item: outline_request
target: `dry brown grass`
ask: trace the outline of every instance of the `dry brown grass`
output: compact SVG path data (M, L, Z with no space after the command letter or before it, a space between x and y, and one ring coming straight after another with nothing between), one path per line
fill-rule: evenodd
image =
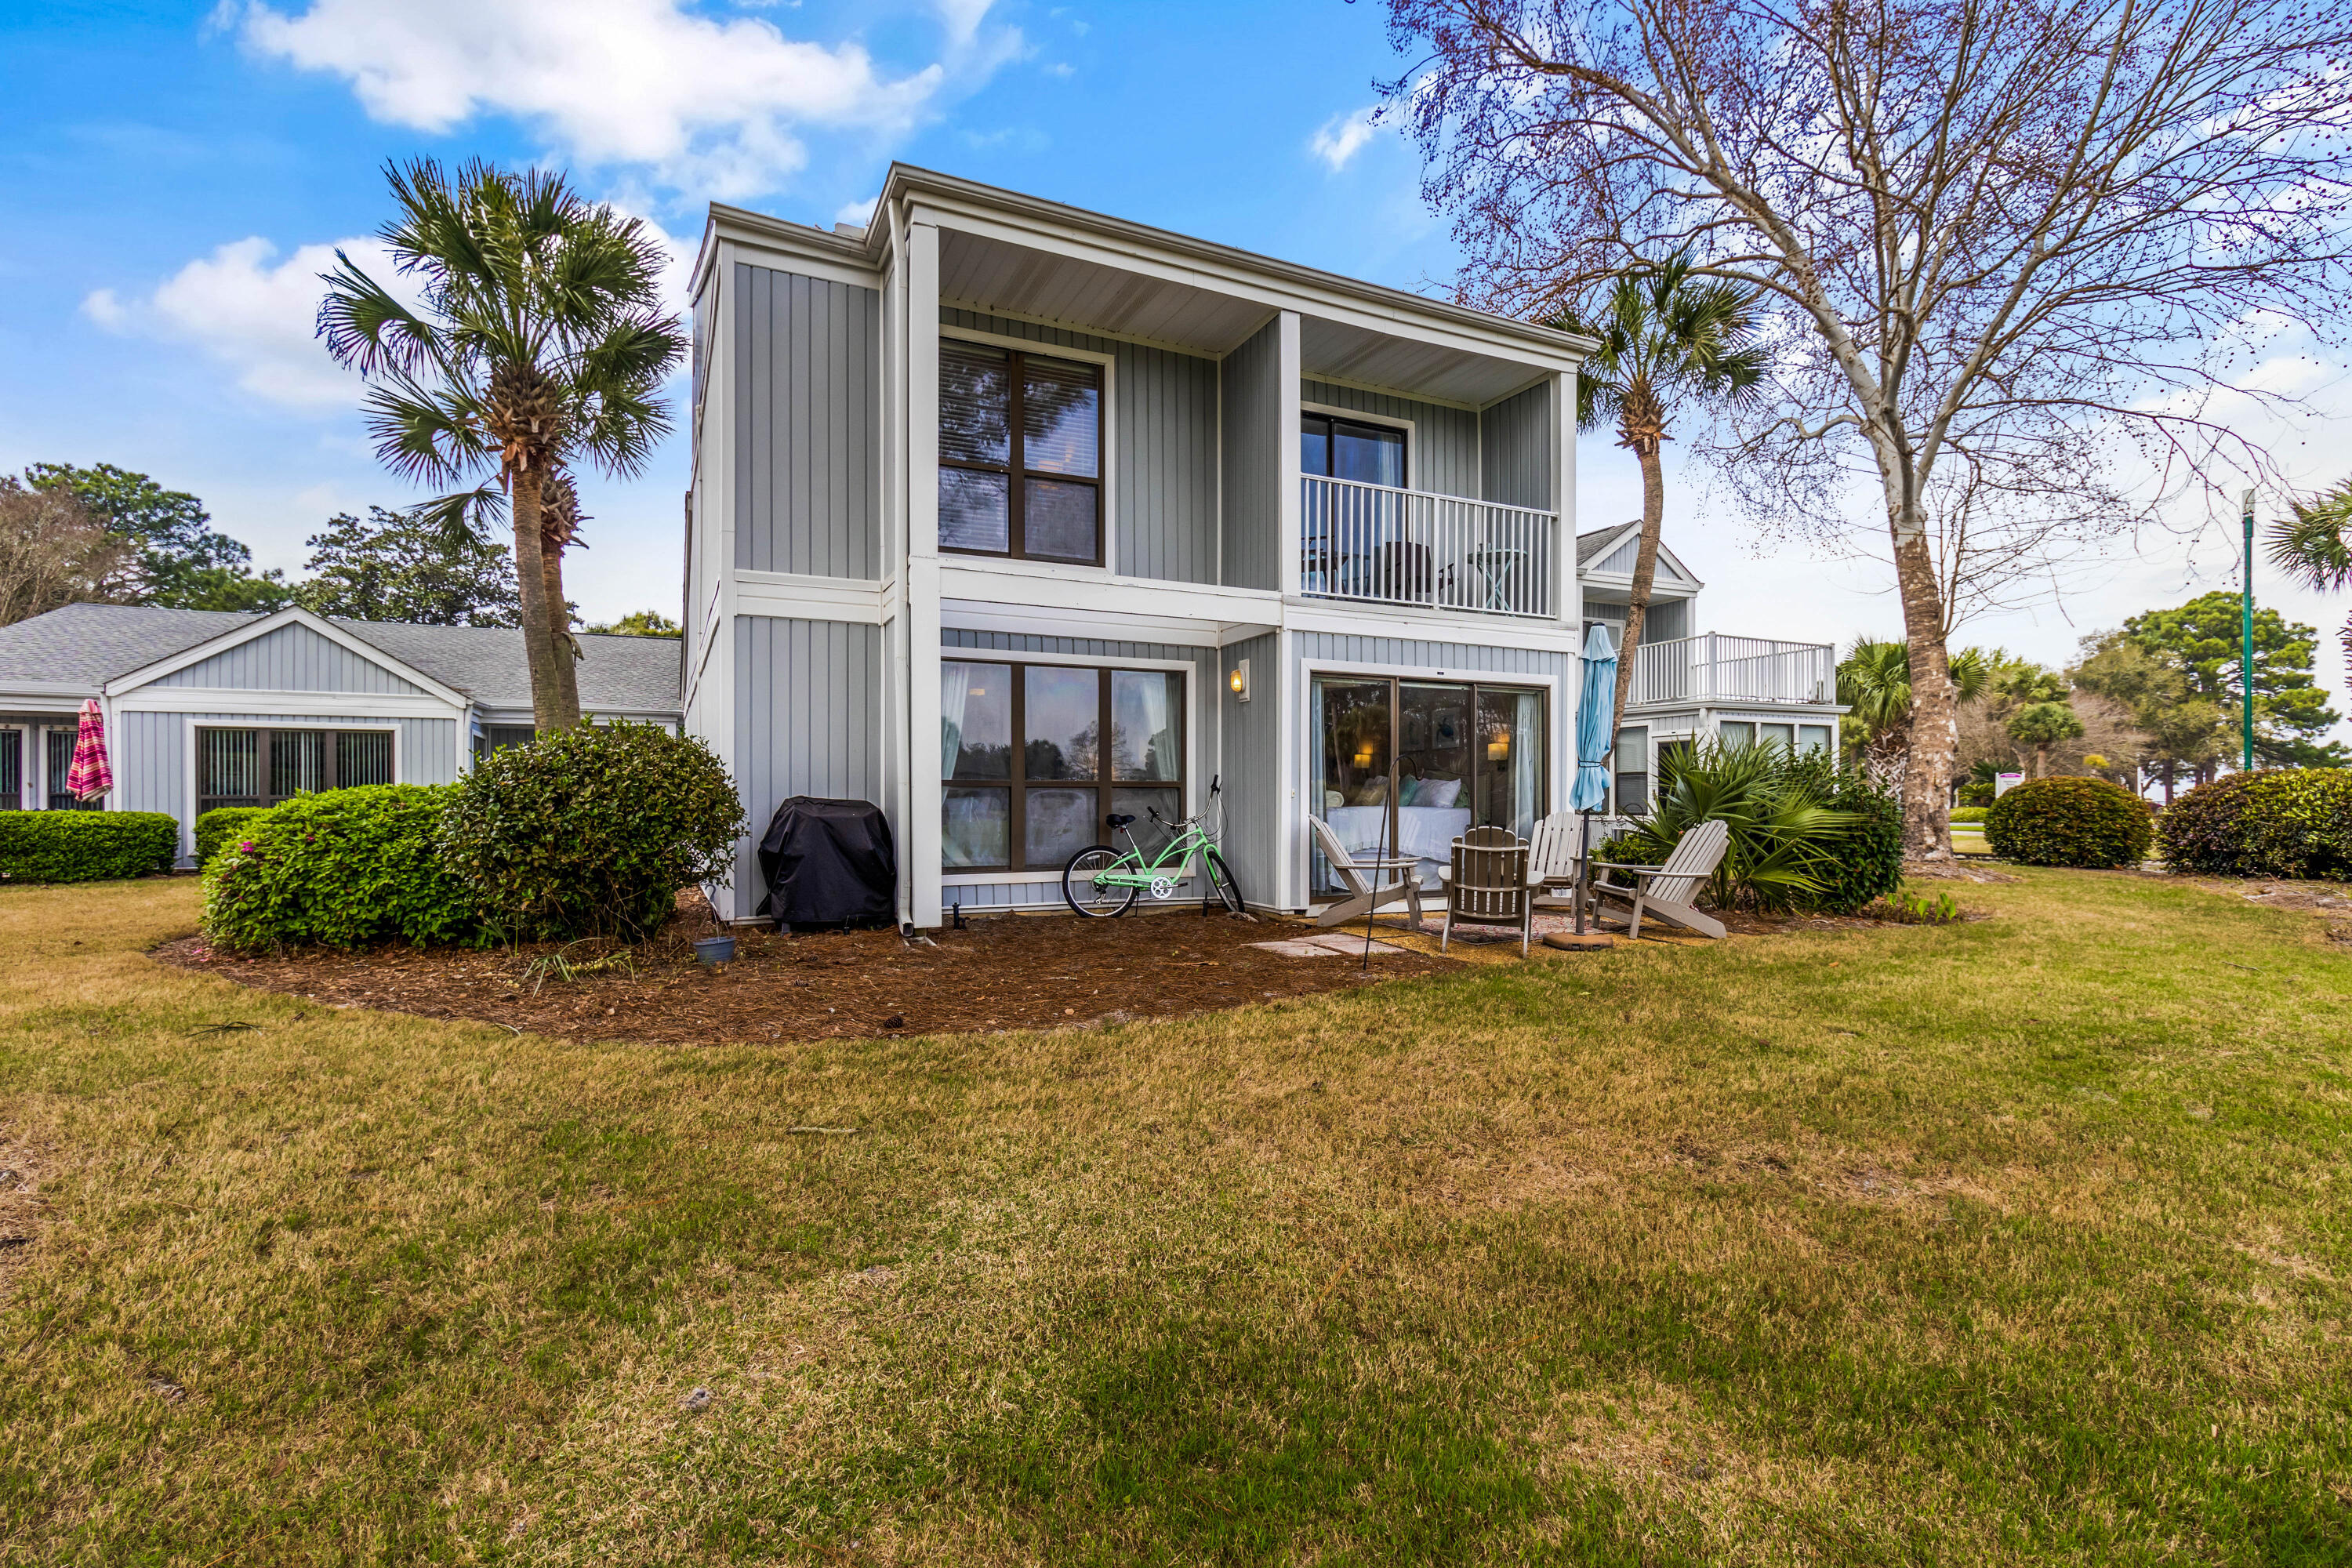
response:
M2346 962L2312 918L2147 879L2037 874L1968 895L1997 918L1969 924L1622 950L1175 1021L1051 1033L713 1048L560 1043L491 1027L325 1008L152 965L142 951L193 921L184 882L0 893L0 1166L37 1149L42 1230L0 1311L0 1558L11 1562L2336 1562L2352 1552L2339 1479L2346 1464Z

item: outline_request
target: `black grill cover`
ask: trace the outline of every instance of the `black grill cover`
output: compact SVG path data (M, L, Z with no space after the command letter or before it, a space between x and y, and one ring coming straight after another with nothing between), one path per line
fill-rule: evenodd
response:
M790 926L871 922L897 923L897 880L893 835L882 810L867 802L795 796L782 802L759 846L758 859L766 893L756 912Z

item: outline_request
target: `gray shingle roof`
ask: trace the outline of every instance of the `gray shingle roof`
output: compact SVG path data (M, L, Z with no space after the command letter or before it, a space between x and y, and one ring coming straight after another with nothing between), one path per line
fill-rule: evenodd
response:
M1596 530L1580 532L1577 535L1577 563L1581 566L1589 563L1605 542L1622 533L1632 523L1619 523Z
M0 680L78 684L94 694L104 682L261 618L246 614L86 604L73 605L0 629ZM489 707L529 709L530 682L519 629L421 626L337 620L332 623L399 660ZM583 635L579 682L582 705L589 710L677 710L682 645L675 639Z

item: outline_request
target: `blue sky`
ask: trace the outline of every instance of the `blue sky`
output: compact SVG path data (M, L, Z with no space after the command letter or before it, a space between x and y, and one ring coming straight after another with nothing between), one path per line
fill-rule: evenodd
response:
M1400 71L1377 4L1035 5L972 0L685 4L676 0L230 0L219 5L20 4L0 19L0 468L37 460L114 461L198 494L262 564L300 569L304 539L335 511L412 499L374 464L354 415L357 389L310 337L317 272L335 245L363 240L386 214L382 163L417 154L563 165L587 192L646 216L689 253L713 196L798 220L828 223L869 201L892 157L1393 285L1444 292L1456 260L1447 225L1421 205L1413 149L1362 121L1379 80ZM1669 540L1709 583L1703 617L1714 629L1825 640L1897 626L1883 569L1773 541L1700 500L1696 483L1670 490ZM2214 586L2235 586L2228 542L2191 502L2174 532L2123 543L2064 600L1989 618L1961 635L2058 661L2081 632ZM651 605L675 615L683 441L673 439L640 481L589 486L592 545L568 569L575 596L593 617ZM2352 445L2345 365L2302 374L2315 409L2263 430L2305 484L2337 478ZM1580 519L1586 527L1639 511L1636 477L1605 437L1587 437L1580 453ZM2321 668L2345 703L2332 635L2346 606L2277 592L2270 600L2324 630Z

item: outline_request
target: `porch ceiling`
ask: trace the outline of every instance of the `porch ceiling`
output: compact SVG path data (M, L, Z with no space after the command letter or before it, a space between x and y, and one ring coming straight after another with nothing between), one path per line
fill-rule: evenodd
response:
M1234 351L1264 325L1270 312L1265 303L1078 258L1043 251L950 226L940 237L940 294L943 303L983 312L995 311L1064 327L1141 340L1213 357ZM1527 364L1310 315L1301 316L1301 369L1306 377L1354 383L1477 407L1528 385L1541 373Z

